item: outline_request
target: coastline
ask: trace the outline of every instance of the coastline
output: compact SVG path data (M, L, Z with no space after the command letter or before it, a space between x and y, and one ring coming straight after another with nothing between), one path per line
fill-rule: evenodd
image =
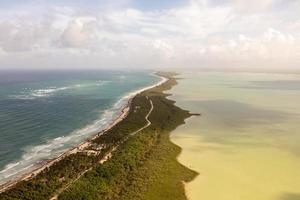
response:
M185 119L198 114L194 114L175 105L175 101L166 98L171 95L168 91L177 83L176 73L164 72L159 72L159 74L169 78L167 82L158 87L153 88L141 93L134 98L132 102L132 109L129 115L124 122L120 123L121 127L117 127L109 134L103 135L105 140L119 146L109 160L102 165L94 167L93 169L79 179L56 197L62 200L85 199L124 199L131 199L152 200L163 199L184 200L188 199L183 183L192 181L199 174L178 162L177 158L182 149L170 140L170 135L176 128L185 123ZM120 135L120 132L124 132L126 138L120 142L114 139L114 134ZM151 121L151 125L137 134L131 135L146 124ZM136 109L140 109L143 114L139 116ZM149 120L139 120L147 117ZM150 116L147 114L153 110ZM153 104L154 109L149 103Z
M16 176L10 180L0 185L0 194L12 188L17 184L22 181L27 181L32 179L44 170L50 167L70 155L75 154L82 151L87 148L91 145L93 140L106 133L126 118L130 110L131 104L132 99L139 94L149 89L154 88L163 84L169 80L169 79L163 76L157 75L156 73L152 73L151 75L159 77L161 80L158 82L149 86L143 88L130 93L124 97L119 100L126 99L128 101L120 108L120 114L114 119L102 130L101 130L94 135L88 138L83 142L76 146L70 149L68 149L63 153L52 159L42 161L38 163L34 164L28 168L28 172Z
M170 142L180 148L180 151L176 157L176 161L187 168L191 170L196 172L197 174L194 178L188 181L182 181L182 184L184 189L185 195L187 200L190 200L191 198L191 193L189 189L188 188L189 184L193 182L197 177L200 173L200 171L195 170L189 163L182 161L180 157L183 155L184 147L177 141L176 140L176 136L181 134L178 133L181 132L185 132L180 130L185 128L184 127L188 126L188 124L192 119L193 121L193 117L201 116L201 114L196 112L194 113L190 113L191 115L192 116L184 120L184 124L178 127L170 133ZM178 100L175 99L177 98L171 97L175 94L172 94L167 98L175 102L175 105L180 107L178 104Z
M191 198L190 190L188 188L188 184L192 183L197 177L200 173L200 171L198 171L192 168L193 167L188 164L190 163L183 162L180 158L183 154L184 147L180 145L180 142L179 144L177 140L176 142L176 137L178 133L181 129L182 128L184 128L184 126L187 126L187 121L191 120L191 118L187 118L189 119L186 119L184 124L181 126L177 127L177 129L176 129L170 133L170 142L175 145L179 147L180 148L180 152L179 153L176 157L176 161L181 164L187 168L196 172L198 174L194 178L189 181L182 181L182 183L186 197L187 200L190 200ZM200 116L202 115L197 113L190 117L196 116Z

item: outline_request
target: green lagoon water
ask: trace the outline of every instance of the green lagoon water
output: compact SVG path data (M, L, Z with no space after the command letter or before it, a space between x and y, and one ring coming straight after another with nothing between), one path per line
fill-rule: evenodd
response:
M169 98L176 100L178 105L193 112L202 113L202 116L189 118L186 124L178 128L172 135L172 141L182 147L182 153L178 158L180 162L199 173L196 179L186 185L187 196L192 200L204 199L209 200L300 200L300 76L291 74L229 73L221 73L204 72L200 73L182 73L178 84L170 92L174 95Z

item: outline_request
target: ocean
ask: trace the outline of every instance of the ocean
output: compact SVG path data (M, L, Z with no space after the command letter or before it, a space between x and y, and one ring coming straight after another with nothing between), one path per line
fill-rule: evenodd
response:
M50 159L59 155L68 149L74 147L93 135L102 130L112 122L120 113L122 108L127 102L138 90L157 83L160 79L152 74L148 71L109 71L105 70L69 71L0 71L0 184L22 174L36 164L46 159Z

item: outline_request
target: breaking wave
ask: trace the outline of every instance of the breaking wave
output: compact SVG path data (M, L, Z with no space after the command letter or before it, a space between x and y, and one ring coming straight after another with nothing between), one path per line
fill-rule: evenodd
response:
M76 130L65 136L61 136L47 141L43 144L38 145L34 146L30 146L25 149L21 159L12 163L7 164L0 172L0 184L4 183L9 180L32 170L32 167L39 163L43 161L57 157L66 151L66 150L78 145L85 140L95 134L105 129L120 115L122 110L125 106L129 100L137 94L145 90L160 84L167 80L165 78L161 78L161 81L155 84L133 92L129 93L120 99L113 105L111 109L104 110L99 118L90 124L80 129ZM55 88L42 90L35 90L33 94L36 94L37 98L43 95L48 95L54 92L68 89L68 87L63 87L59 88Z
M20 99L27 100L52 96L53 95L58 92L60 92L66 90L76 89L84 87L103 86L112 81L100 80L98 80L94 82L96 83L82 84L78 84L62 87L53 87L53 86L45 88L46 89L36 89L24 88L24 91L20 92L20 94L12 95L8 96L11 98L16 99Z

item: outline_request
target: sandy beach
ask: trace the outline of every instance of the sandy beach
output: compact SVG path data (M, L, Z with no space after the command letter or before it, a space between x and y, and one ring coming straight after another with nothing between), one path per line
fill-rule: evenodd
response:
M0 192L2 192L12 187L19 182L24 180L28 180L34 177L45 169L51 166L55 163L72 154L78 153L79 152L85 149L91 145L92 141L93 140L106 132L114 126L123 120L127 115L130 109L130 106L131 98L123 108L120 115L110 124L109 124L107 128L101 131L95 135L77 146L73 148L68 150L56 158L39 163L31 167L30 172L28 172L11 180L0 186Z
M144 91L158 86L162 84L168 80L167 78L153 74L156 76L160 77L161 79L162 80L157 83L152 85L131 93L127 96L128 100L121 110L120 114L104 129L100 131L96 134L90 138L89 138L77 146L66 151L64 153L53 159L46 160L36 164L28 168L27 172L21 175L16 177L9 181L1 185L0 186L0 193L1 193L17 184L18 182L26 180L29 180L33 178L40 173L45 169L50 167L57 162L58 162L64 158L72 154L75 154L82 151L91 145L93 140L105 133L117 124L126 118L130 110L132 100L135 96Z

